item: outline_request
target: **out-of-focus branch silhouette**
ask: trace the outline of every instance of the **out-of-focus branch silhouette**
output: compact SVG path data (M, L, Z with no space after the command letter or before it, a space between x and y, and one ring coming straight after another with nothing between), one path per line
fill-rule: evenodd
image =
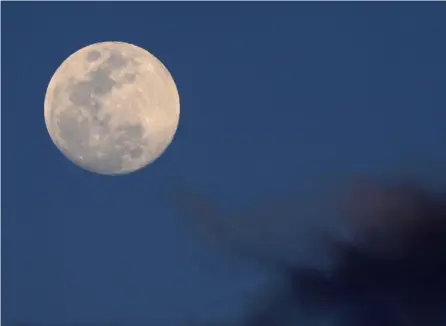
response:
M327 249L334 261L326 270L310 265L303 264L297 260L289 260L279 253L268 248L269 243L262 243L268 236L257 237L255 242L249 235L251 226L246 227L246 220L259 222L252 210L237 214L235 219L228 223L228 213L218 204L206 196L177 185L171 194L177 208L188 217L187 222L195 228L196 234L201 234L240 258L252 261L281 275L284 282L277 285L277 290L252 305L252 316L243 321L242 326L273 326L288 325L296 310L311 317L325 314L329 311L339 310L337 324L344 326L400 326L423 325L429 326L446 325L446 194L436 193L406 180L393 180L379 181L363 177L352 180L347 187L338 187L344 194L333 209L338 211L332 213L343 216L345 224L353 230L351 238L344 238L322 226L309 229L313 242ZM284 215L295 215L296 220L308 218L299 207L301 200L297 197L294 204L272 210L265 232L272 231L275 227L284 228L284 224L276 223Z

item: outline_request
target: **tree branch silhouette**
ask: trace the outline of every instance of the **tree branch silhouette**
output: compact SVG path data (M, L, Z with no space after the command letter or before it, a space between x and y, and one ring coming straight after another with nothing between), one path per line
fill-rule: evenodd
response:
M295 263L259 244L250 242L244 237L246 230L223 223L228 213L214 201L189 189L176 187L172 194L175 206L189 217L186 221L192 225L197 233L210 239L239 258L268 268L281 276L283 283L278 285L275 292L253 304L251 316L242 322L241 326L260 326L287 325L295 316L292 310L298 310L309 316L317 316L332 310L339 310L338 323L343 326L406 326L417 325L436 326L446 324L446 194L436 193L407 180L389 180L385 182L364 178L360 178L353 181L337 207L339 211L354 231L354 238L346 239L322 229L311 231L316 240L331 251L335 263L327 270L322 270L309 265ZM274 218L279 219L285 210L292 210L291 206L277 208ZM237 215L236 221L242 222L252 214L248 211Z

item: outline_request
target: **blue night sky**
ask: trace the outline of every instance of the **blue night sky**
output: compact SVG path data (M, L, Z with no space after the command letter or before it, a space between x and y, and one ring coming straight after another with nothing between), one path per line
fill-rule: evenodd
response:
M446 24L444 3L212 3L88 2L54 3L2 3L2 301L2 320L5 324L22 321L48 324L117 322L126 325L181 325L186 320L199 321L237 318L244 310L244 304L269 278L267 273L220 254L195 236L182 213L175 209L168 188L181 183L204 195L210 194L224 207L233 211L273 197L306 196L299 207L290 208L295 214L309 219L317 207L323 207L326 184L348 173L379 175L404 171L431 185L444 177L446 133ZM162 157L149 167L127 176L106 177L83 171L65 158L53 144L46 130L43 115L44 97L49 80L62 61L79 48L99 41L124 41L143 47L155 55L168 67L178 86L181 102L181 121L175 140ZM318 215L329 220L330 211Z

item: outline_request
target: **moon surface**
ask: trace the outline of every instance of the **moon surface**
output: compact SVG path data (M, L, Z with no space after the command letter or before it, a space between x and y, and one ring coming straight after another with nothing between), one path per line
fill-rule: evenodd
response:
M125 42L101 42L84 47L71 55L61 64L52 77L46 92L44 107L45 124L52 140L60 151L70 160L85 170L106 175L116 175L130 173L145 167L161 156L173 139L179 123L180 107L178 90L171 75L165 66L154 56L140 47Z

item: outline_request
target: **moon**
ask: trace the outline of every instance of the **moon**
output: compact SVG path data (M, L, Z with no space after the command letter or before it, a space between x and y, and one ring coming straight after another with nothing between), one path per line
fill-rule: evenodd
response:
M50 137L56 146L67 158L80 167L88 171L105 175L119 175L131 173L148 165L161 156L173 140L179 123L180 105L178 90L170 73L160 60L144 49L132 44L121 42L101 42L84 47L70 55L59 67L50 80L45 97L44 108L45 124Z

